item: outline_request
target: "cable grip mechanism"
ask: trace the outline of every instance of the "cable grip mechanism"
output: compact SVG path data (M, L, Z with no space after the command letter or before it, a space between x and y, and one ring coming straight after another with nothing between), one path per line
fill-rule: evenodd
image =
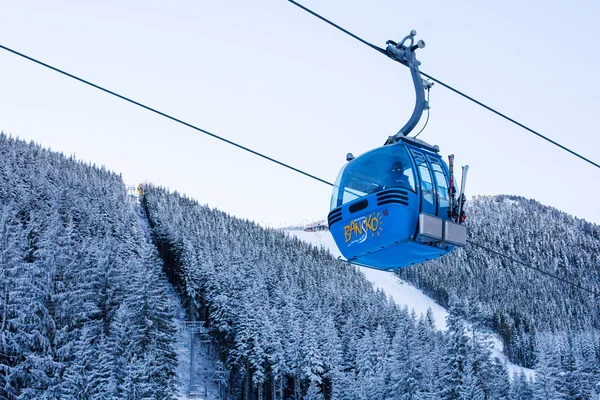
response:
M398 43L389 39L386 43L387 45L386 52L389 57L409 67L411 74L416 94L416 100L413 112L409 120L394 136L390 136L385 144L390 144L398 142L401 137L405 137L415 128L421 117L424 110L429 107L425 98L425 89L429 90L432 84L423 80L420 74L419 67L421 63L416 59L415 50L425 48L425 42L422 40L418 40L415 45L415 37L417 33L415 30L411 30L410 34L406 36Z
M415 63L417 66L421 64L414 56L414 50L424 48L426 45L423 40L419 40L416 44L414 43L417 32L415 30L411 30L410 34L404 37L401 42L397 43L391 39L386 42L387 47L386 51L392 58L405 64L410 66L409 63ZM408 40L411 43L406 44Z

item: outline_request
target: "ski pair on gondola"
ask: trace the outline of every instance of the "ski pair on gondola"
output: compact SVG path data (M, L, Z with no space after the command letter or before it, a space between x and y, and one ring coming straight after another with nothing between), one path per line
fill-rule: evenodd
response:
M378 269L394 270L446 255L457 246L466 246L466 231L464 210L465 196L464 191L468 166L463 167L461 189L457 197L453 169L453 155L450 159L451 170L439 154L439 146L432 146L408 134L415 128L428 104L425 98L425 89L429 90L431 83L423 80L419 71L420 62L416 59L415 50L426 47L423 41L414 42L414 30L399 43L388 41L386 50L389 56L409 67L416 92L416 102L414 110L409 120L396 135L389 137L383 146L370 151L358 157L348 154L346 163L342 168L334 185L328 222L330 230L341 253L348 261Z

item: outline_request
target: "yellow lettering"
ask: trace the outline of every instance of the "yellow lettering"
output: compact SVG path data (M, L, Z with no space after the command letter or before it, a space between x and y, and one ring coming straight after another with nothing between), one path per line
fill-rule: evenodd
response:
M358 223L357 225L355 221L351 221L350 225L350 229L353 235L357 235L358 237L359 232L359 228Z
M369 217L367 217L365 221L366 223L366 229L367 231L371 230L371 231L373 230L372 223L372 215L369 215Z
M378 229L379 225L379 221L377 217L373 217L371 221L372 223L371 231L376 232Z
M360 219L358 223L354 220L349 223L343 227L344 231L344 235L346 243L352 240L355 236L358 237L364 234L368 234L370 230L372 232L377 232L379 228L380 221L378 216L374 216L372 214L365 218Z
M365 229L368 233L368 231L375 232L378 230L379 226L379 221L378 217L371 214L365 221Z

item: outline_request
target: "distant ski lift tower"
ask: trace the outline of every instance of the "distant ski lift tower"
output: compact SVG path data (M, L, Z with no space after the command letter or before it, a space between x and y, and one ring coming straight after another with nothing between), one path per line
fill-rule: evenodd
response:
M203 346L210 346L211 340L210 336L204 322L202 321L189 320L184 322L185 329L190 333L190 361L189 384L189 392L188 390L189 397L207 396L207 389L205 386L203 392L200 391L198 387L194 384L195 378L194 362L195 350L195 336L198 335L199 342Z
M135 205L135 204L139 204L140 200L140 196L138 190L135 186L127 186L127 196L130 202Z
M218 384L219 390L219 398L223 399L227 399L228 381L228 372L221 361L217 361L217 363L213 380Z

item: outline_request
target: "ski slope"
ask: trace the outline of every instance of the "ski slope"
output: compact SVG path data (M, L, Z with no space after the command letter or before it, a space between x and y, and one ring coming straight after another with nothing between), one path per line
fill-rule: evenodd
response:
M393 272L375 270L370 268L362 267L358 267L361 272L365 274L366 278L373 283L374 287L381 289L389 296L391 296L398 305L405 306L410 310L414 310L417 315L425 314L430 307L432 311L435 319L436 327L444 332L447 329L446 322L448 311L415 287L399 278ZM299 239L317 246L326 248L336 257L342 256L341 255L329 231L311 232L306 232L302 230L284 230L288 235L297 237ZM524 368L509 362L503 352L503 345L500 339L494 334L489 334L488 340L492 345L491 350L493 356L498 358L506 364L510 375L518 374L522 371L530 378L535 376L534 370Z

